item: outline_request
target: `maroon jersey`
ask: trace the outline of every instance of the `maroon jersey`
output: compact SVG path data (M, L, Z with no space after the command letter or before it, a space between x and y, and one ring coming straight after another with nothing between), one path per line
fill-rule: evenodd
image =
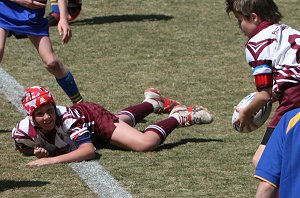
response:
M25 117L22 121L18 122L16 126L12 131L12 137L15 141L16 149L21 151L29 148L33 148L36 146L40 146L46 149L50 154L59 151L64 151L69 152L79 147L82 143L89 142L93 142L95 147L100 147L99 143L104 141L109 142L112 134L116 126L113 124L119 120L115 115L111 113L99 105L94 103L80 103L70 107L56 106L56 112L57 116L55 129L54 127L51 138L42 133L38 127L34 125L29 116Z

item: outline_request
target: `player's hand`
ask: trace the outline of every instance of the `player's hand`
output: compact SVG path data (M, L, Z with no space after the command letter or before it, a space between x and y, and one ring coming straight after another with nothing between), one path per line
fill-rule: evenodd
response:
M67 19L60 19L57 27L58 29L59 34L62 38L62 44L66 44L71 39L72 35L71 26L70 28L69 23Z
M254 131L252 130L258 127L252 122L252 115L247 114L243 108L236 108L236 110L239 114L239 116L235 123L235 124L239 124L240 132ZM245 130L246 129L248 130Z
M49 152L45 149L41 147L35 147L34 150L34 155L38 158L44 158L49 156Z
M54 157L50 157L48 158L41 158L36 160L30 161L31 162L27 163L27 166L32 167L38 167L52 164L56 164L57 162Z
M35 0L10 0L14 2L15 2L24 7L32 9L36 9L45 8L46 6L46 2L37 1Z

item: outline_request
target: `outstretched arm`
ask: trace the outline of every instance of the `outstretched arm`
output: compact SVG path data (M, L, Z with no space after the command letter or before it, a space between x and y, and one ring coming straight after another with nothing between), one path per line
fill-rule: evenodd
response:
M43 158L39 158L41 159L34 160L28 163L27 165L31 167L48 165L53 164L62 163L77 162L86 160L90 160L94 158L95 156L95 151L94 147L92 143L88 142L89 143L83 143L83 144L79 146L79 148L69 153L53 157Z

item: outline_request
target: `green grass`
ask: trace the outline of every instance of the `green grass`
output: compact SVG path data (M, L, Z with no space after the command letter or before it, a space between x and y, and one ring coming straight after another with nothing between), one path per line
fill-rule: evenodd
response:
M83 1L83 10L78 19L72 24L73 38L69 44L62 46L56 28L51 28L51 36L56 53L65 65L72 70L85 101L97 102L113 112L143 101L143 90L149 87L155 87L168 97L174 98L185 104L197 104L205 106L215 114L215 122L210 125L176 129L156 152L142 153L105 149L98 150L100 156L99 163L135 197L254 197L257 181L252 178L254 171L252 157L263 136L264 128L248 134L238 134L231 128L231 117L234 106L246 95L255 90L250 70L245 61L244 46L246 39L240 32L232 15L228 17L225 12L224 0L179 0L173 1L151 0L125 0L121 1L111 0L100 0L96 1ZM0 153L2 158L0 166L0 197L96 197L89 189L67 165L59 165L30 169L24 165L33 158L25 158L16 153L9 133L0 133ZM28 40L17 40L9 37L1 66L24 86L41 85L51 88L58 104L70 105L70 102L50 74L46 72L38 56ZM22 116L1 94L0 101L0 130L9 131ZM285 18L283 22L300 30L297 0L276 0ZM142 123L137 126L141 130L149 124L164 119L165 115L150 115L147 119L147 123Z

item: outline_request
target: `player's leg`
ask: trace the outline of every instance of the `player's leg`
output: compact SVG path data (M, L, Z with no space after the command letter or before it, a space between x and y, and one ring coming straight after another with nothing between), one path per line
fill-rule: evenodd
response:
M281 94L279 98L279 104L273 116L273 117L269 123L266 131L262 140L261 144L258 148L254 156L253 157L253 163L255 167L258 163L267 143L271 136L275 128L282 117L285 113L296 108L300 108L300 87L299 85L297 86L291 87Z
M264 145L260 144L255 153L252 160L254 166L256 167L259 161L266 146L267 145Z
M180 103L175 100L168 98L162 96L160 92L152 88L150 88L144 91L145 100L140 104L128 107L124 109L117 113L117 115L121 120L125 122L131 126L134 126L143 119L151 113L168 113L176 106L180 104Z
M37 50L45 65L47 70L52 74L54 75L58 83L64 91L69 97L73 103L77 103L82 101L82 97L78 89L77 85L73 76L71 72L59 61L54 52L53 49L50 38L46 36L29 36L29 38Z
M274 128L272 128L268 127L261 142L261 143L255 153L253 157L252 161L255 167L256 167L266 146L266 145L272 134L274 130Z
M167 137L172 131L179 126L183 127L192 125L197 124L208 124L212 122L213 118L211 114L204 108L200 107L194 107L176 106L171 112L169 118L163 120L154 124L150 125L145 129L144 133L142 133L122 121L115 123L116 127L111 137L110 143L121 148L130 150L143 152L147 151L151 151L158 147L162 143L164 142Z
M120 120L119 123L115 123L116 127L116 128L113 133L110 142L111 144L120 148L130 150L143 152L152 150L159 146L161 141L160 136L156 133L151 132L147 132L143 133L132 127Z
M68 69L59 61L54 52L50 38L46 36L30 36L29 34L29 38L37 50L42 60L45 65L47 70L57 78L62 78L67 75L68 71Z
M1 28L0 29L0 63L2 62L3 54L4 56L4 51L6 40L7 37L9 32Z

